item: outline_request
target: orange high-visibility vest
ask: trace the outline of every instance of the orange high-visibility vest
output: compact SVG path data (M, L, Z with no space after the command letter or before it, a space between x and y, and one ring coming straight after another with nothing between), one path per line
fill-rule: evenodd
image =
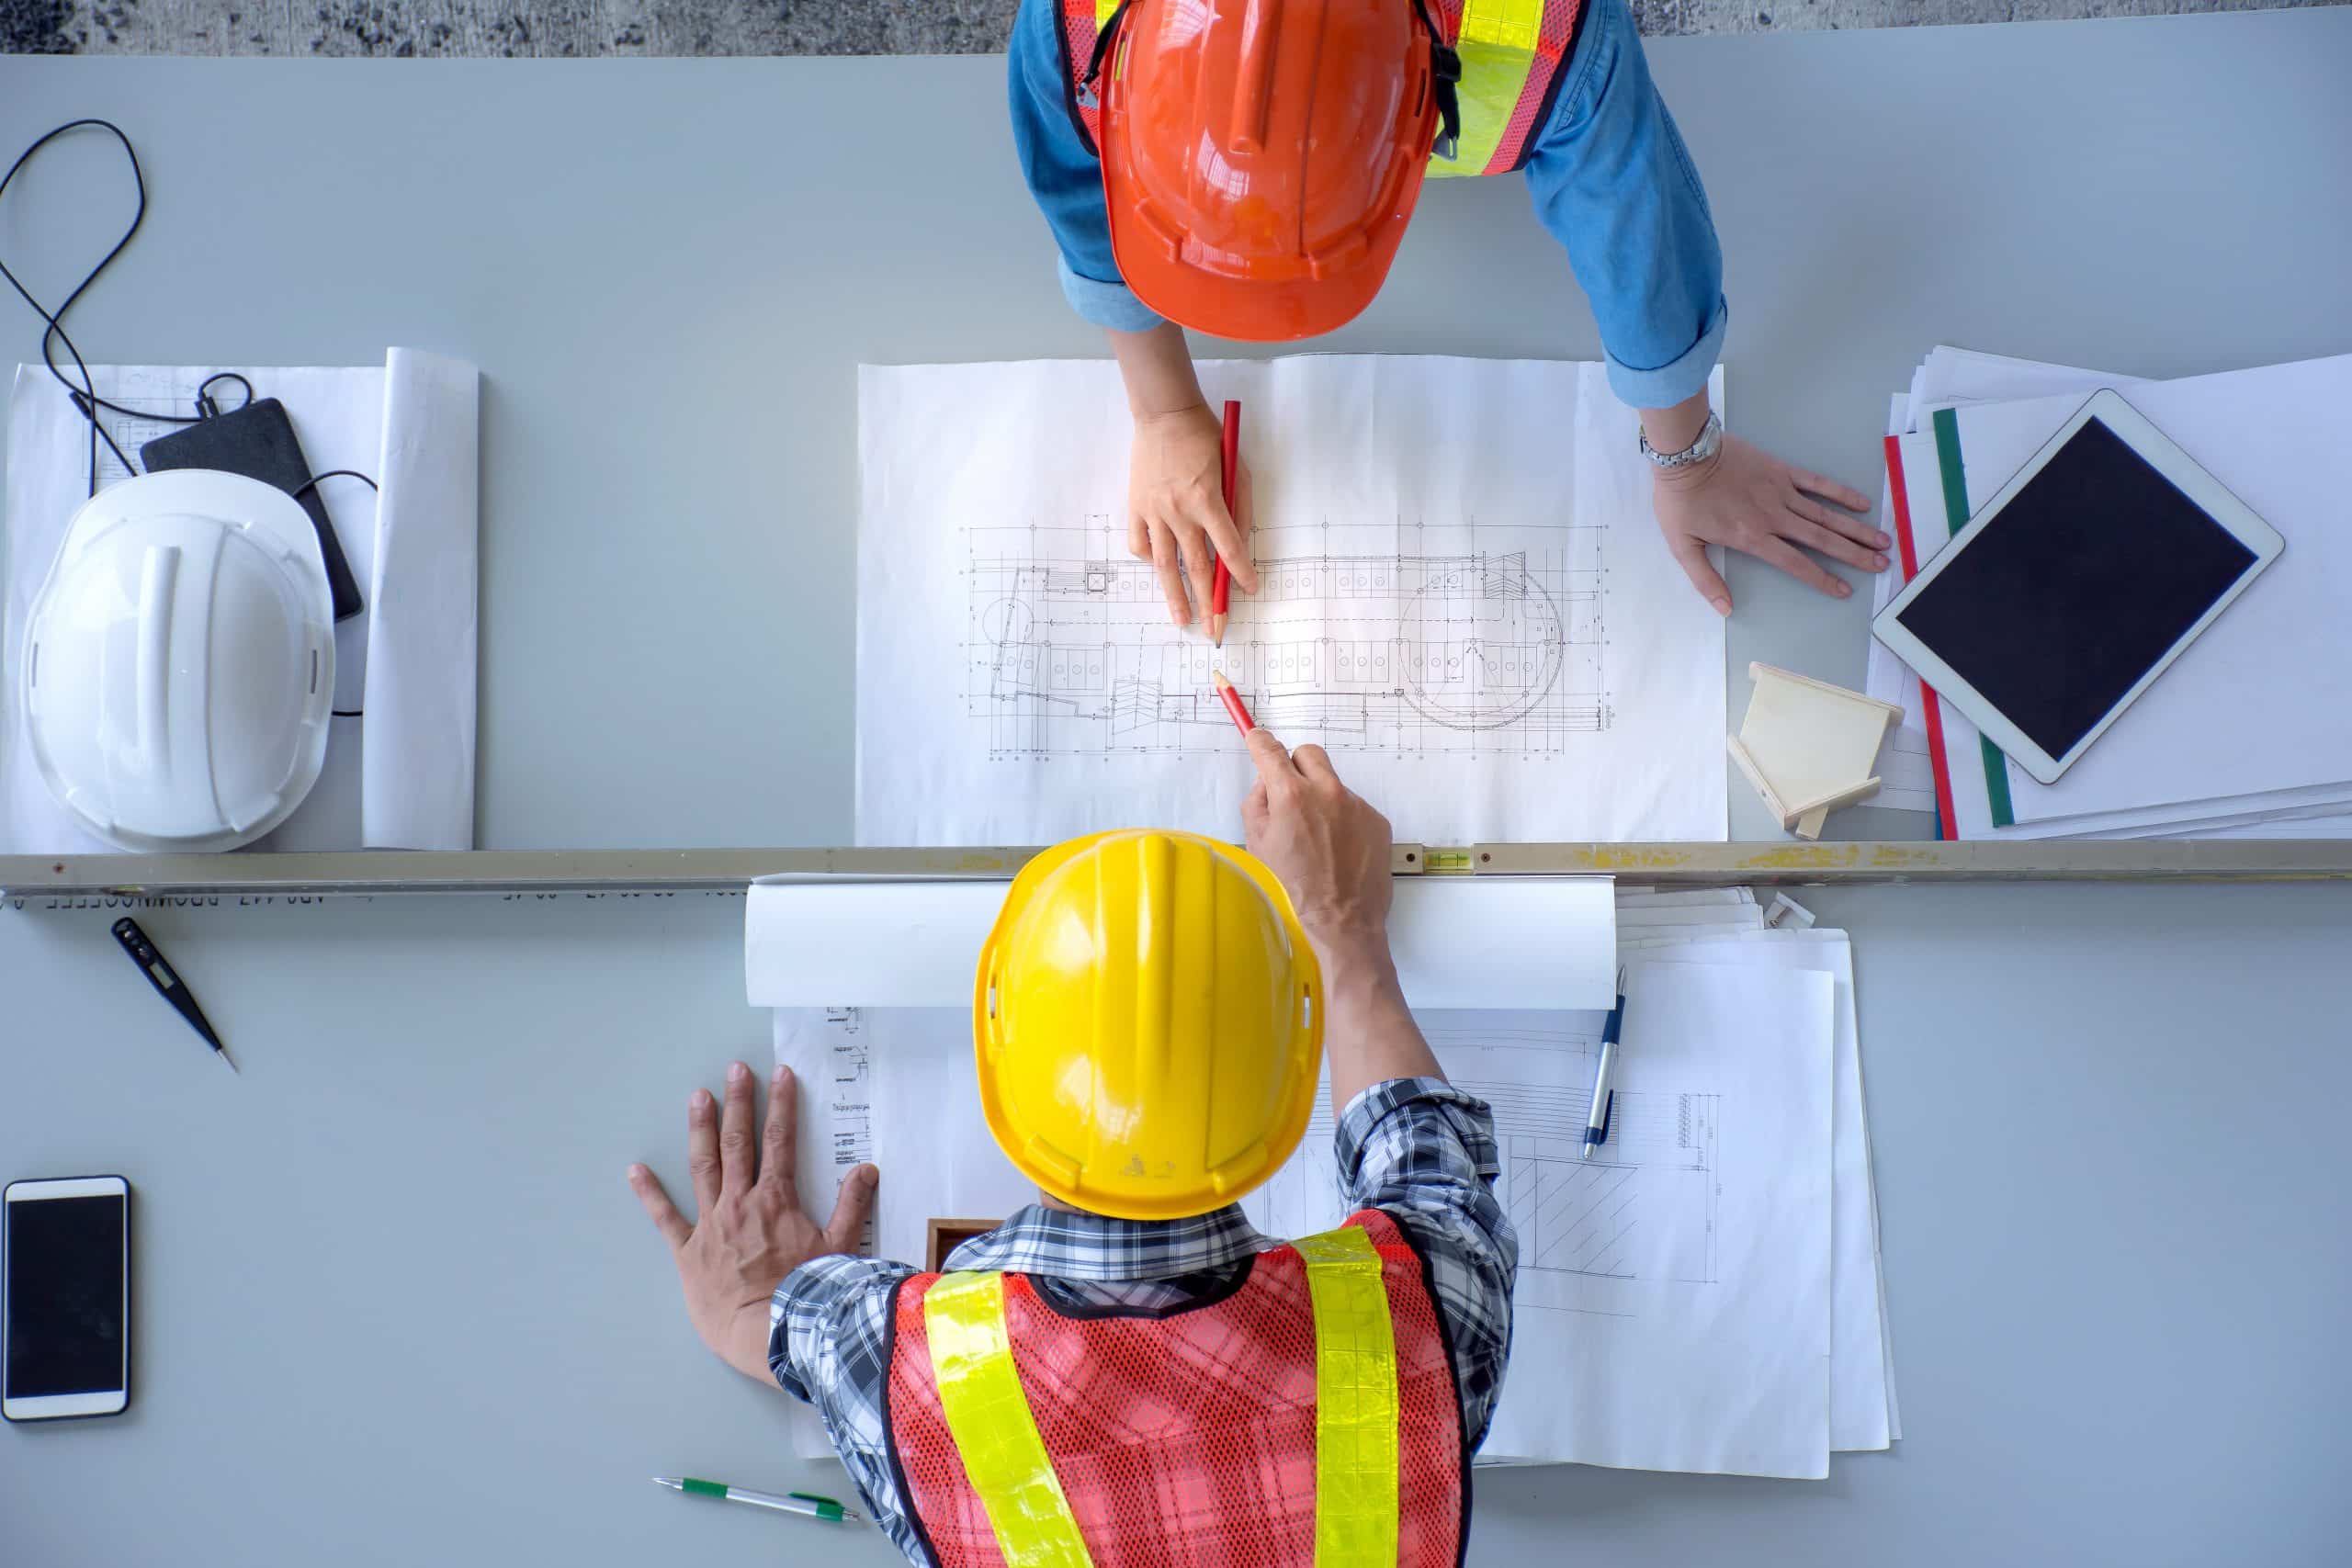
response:
M1388 1215L1365 1210L1337 1231L1255 1255L1230 1293L1159 1315L1064 1315L1018 1273L922 1274L903 1281L895 1299L885 1416L888 1448L905 1506L933 1558L946 1568L1162 1568L1227 1564L1254 1568L1454 1568L1467 1525L1468 1474L1453 1375L1422 1263Z
M1433 153L1427 169L1428 176L1501 175L1522 167L1552 107L1575 42L1581 12L1580 0L1425 0L1428 14L1443 41L1459 57L1461 78L1455 89L1462 115L1459 141L1452 159ZM1060 39L1066 106L1087 150L1097 152L1099 96L1085 80L1094 62L1099 34L1123 8L1122 0L1057 0L1061 15Z

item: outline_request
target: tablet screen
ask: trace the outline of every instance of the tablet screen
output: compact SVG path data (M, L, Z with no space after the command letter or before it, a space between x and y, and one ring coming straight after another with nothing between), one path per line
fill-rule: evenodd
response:
M2050 757L2064 758L2257 561L2255 554L2096 418L2087 421L1896 618Z

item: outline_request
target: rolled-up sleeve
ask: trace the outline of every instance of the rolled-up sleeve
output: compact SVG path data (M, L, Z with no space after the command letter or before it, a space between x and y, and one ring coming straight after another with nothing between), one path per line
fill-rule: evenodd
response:
M1336 1166L1348 1201L1353 1208L1378 1208L1395 1219L1424 1260L1453 1354L1466 1443L1474 1450L1484 1439L1508 1363L1518 1249L1515 1234L1492 1190L1500 1168L1491 1111L1485 1102L1436 1078L1404 1078L1375 1084L1358 1094L1340 1113L1335 1134Z
M1057 272L1065 296L1081 318L1104 328L1125 332L1147 331L1163 319L1139 301L1122 281L1113 252L1098 160L1070 120L1061 64L1057 11L1053 0L1022 0L1010 42L1008 65L1011 115L1015 146L1028 185L1059 252Z
M1526 165L1525 175L1539 220L1563 244L1594 312L1614 393L1638 409L1672 406L1701 391L1719 357L1728 312L1723 293L1721 252L1700 175L1647 70L1639 34L1626 0L1585 0L1586 14L1552 114Z

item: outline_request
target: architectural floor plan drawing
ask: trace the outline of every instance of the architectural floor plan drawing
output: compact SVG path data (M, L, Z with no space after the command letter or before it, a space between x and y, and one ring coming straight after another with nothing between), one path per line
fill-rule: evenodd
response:
M1670 1095L1623 1091L1614 1096L1608 1139L1586 1159L1579 1133L1515 1133L1503 1137L1501 1190L1521 1246L1521 1268L1612 1279L1634 1279L1645 1262L1662 1279L1698 1285L1717 1281L1718 1192L1714 1149L1722 1097L1687 1092Z
M1258 532L1259 594L1238 596L1223 649L1171 624L1154 567L1129 555L1107 515L1076 528L967 528L965 716L984 728L991 758L1220 750L1231 723L1210 688L1210 671L1222 669L1262 725L1342 750L1384 750L1408 757L1483 751L1565 757L1571 736L1608 728L1601 528L1565 523L1543 531L1556 537L1538 549L1480 547L1476 525L1322 524Z
M1717 1146L1724 1097L1702 1089L1618 1089L1607 1138L1587 1160L1581 1145L1600 1040L1583 1015L1498 1012L1417 1014L1452 1083L1491 1107L1500 1157L1494 1191L1517 1235L1522 1306L1635 1316L1641 1305L1610 1288L1615 1280L1702 1288L1721 1281L1721 1175ZM1272 1234L1298 1234L1328 1224L1340 1199L1327 1093L1319 1103L1299 1154L1249 1207L1252 1219Z
M1254 765L1213 692L1213 672L1233 681L1261 725L1289 745L1322 744L1351 786L1387 812L1399 837L1421 840L1721 839L1725 831L1724 624L1691 591L1657 532L1633 412L1610 396L1601 366L1548 362L1309 355L1201 367L1209 400L1238 399L1255 502L1256 593L1235 590L1224 648L1171 621L1155 569L1130 553L1125 500L1132 429L1115 365L1088 361L862 368L860 389L857 840L867 844L1026 844L1142 822L1234 837Z

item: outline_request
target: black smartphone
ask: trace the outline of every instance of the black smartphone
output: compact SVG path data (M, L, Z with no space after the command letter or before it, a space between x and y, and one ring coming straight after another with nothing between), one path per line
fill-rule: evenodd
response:
M223 471L260 480L292 495L309 515L322 548L336 621L358 615L364 602L288 415L280 400L270 397L195 423L142 445L140 455L147 472L198 468Z
M5 1188L5 1240L0 1240L0 1415L12 1423L107 1416L124 1412L129 1403L130 1338L130 1186L120 1176L15 1181Z

